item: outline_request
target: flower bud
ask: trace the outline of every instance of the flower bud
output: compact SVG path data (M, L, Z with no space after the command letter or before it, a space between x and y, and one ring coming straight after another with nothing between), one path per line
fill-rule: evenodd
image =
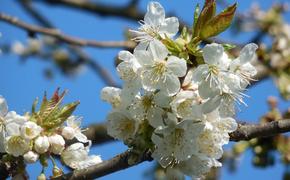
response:
M60 153L64 150L65 146L64 148L65 144L65 141L63 137L57 134L53 135L48 137L48 138L50 145L50 150L55 154L62 154Z
M46 177L44 173L41 173L37 178L37 180L46 180Z
M70 140L74 138L75 136L75 129L74 129L71 127L64 127L62 131L62 135L65 139Z
M37 138L36 139L34 143L34 147L35 151L41 154L42 154L48 151L49 147L50 146L49 141L47 136L40 136Z
M53 169L53 177L57 177L63 175L63 171L59 168L56 166L54 166Z
M29 151L23 155L24 159L27 163L34 163L39 159L39 155L36 153L32 151Z
M21 133L22 137L24 137L26 139L30 140L38 136L42 130L42 128L35 123L31 121L27 121L29 122L25 122L21 127Z

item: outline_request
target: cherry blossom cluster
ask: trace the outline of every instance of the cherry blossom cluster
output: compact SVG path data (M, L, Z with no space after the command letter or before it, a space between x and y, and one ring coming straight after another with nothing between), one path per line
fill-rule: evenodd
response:
M8 111L8 107L4 98L0 95L0 152L8 155L5 156L11 156L7 159L22 157L26 163L34 163L40 159L42 165L45 167L46 158L53 158L52 155L60 155L63 163L74 169L82 169L95 164L102 162L101 157L93 155L89 156L89 150L92 142L83 134L80 126L80 122L81 118L71 115L60 124L55 126L55 122L52 118L49 125L54 128L49 128L48 124L44 123L44 114L54 114L53 111L58 111L60 110L48 105L46 106L52 111L44 110L37 114L37 118L30 114L20 115L13 111ZM54 176L62 174L61 170L56 165L53 159L54 169ZM70 145L65 143L68 140L73 140L74 138L76 143ZM67 113L70 106L65 107L67 108L62 108L61 111ZM45 109L45 105L42 104L41 109ZM55 118L61 118L60 114L59 116L55 116ZM58 170L58 174L55 174L55 170ZM43 121L39 121L39 119L43 119Z
M254 58L257 47L255 44L248 44L241 51L240 56L234 59L229 58L222 45L214 43L199 48L203 61L194 67L188 63L188 59L176 56L165 46L163 39L172 38L177 34L179 27L178 19L174 17L166 18L163 7L157 2L150 2L147 8L147 12L138 30L131 30L136 36L135 40L139 43L132 53L128 51L120 51L118 56L121 62L117 67L117 71L124 84L122 89L113 87L105 87L101 93L101 98L112 105L113 109L107 117L107 130L109 135L124 142L133 149L151 149L153 158L166 170L166 175L171 179L183 179L185 175L195 178L199 178L213 167L218 167L222 165L218 160L222 157L223 151L222 146L229 142L229 133L237 130L237 123L233 117L235 113L235 104L245 104L243 100L243 92L256 73L256 69L250 62Z

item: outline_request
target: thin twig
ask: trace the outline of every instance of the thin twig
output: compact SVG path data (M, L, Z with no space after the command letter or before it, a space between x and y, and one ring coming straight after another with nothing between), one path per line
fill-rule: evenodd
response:
M78 47L72 46L68 46L69 49L77 54L79 58L80 63L86 64L89 67L98 75L99 75L106 85L110 86L119 87L119 86L113 78L111 74L96 61L88 56L87 54ZM20 4L38 23L47 28L49 28L53 29L54 27L51 22L40 14L32 5L30 0L22 0L18 1Z
M83 46L88 46L102 48L126 48L131 49L135 47L135 42L131 41L106 41L100 42L102 41L87 40L75 37L69 36L64 34L59 30L50 28L46 28L34 25L29 24L20 20L17 18L4 13L0 13L0 20L23 29L31 33L38 33L50 36L55 38L63 42L74 45Z

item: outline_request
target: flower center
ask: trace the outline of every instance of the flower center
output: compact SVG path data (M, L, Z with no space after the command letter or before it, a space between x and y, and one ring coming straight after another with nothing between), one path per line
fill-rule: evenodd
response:
M190 115L191 111L190 106L191 108L192 103L192 99L188 99L186 100L181 103L180 104L177 108L178 115L179 113L181 116L185 116Z
M164 64L167 62L163 61L158 61L160 62L156 62L153 66L153 73L157 75L163 75L165 73L166 69L166 65Z
M143 96L142 100L142 104L146 111L153 106L153 96L151 95L146 95L148 96Z

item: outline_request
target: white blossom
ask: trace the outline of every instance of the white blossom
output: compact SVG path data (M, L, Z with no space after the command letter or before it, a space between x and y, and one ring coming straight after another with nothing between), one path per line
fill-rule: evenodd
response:
M142 57L137 57L137 61L138 60L142 67L141 73L140 75L143 87L145 90L150 91L159 90L171 96L176 94L180 89L180 83L178 77L183 77L186 73L186 61L177 57L173 56L168 56L169 53L165 46L159 41L153 41L149 46L149 52L144 52Z
M202 114L200 102L201 98L199 96L197 92L191 91L180 91L175 97L173 101L171 103L172 110L176 113L177 117L187 119L201 118Z
M26 139L30 140L33 139L39 135L42 130L42 128L35 123L31 121L28 121L26 122L22 125L20 131L21 129L21 136L25 138Z
M48 151L50 145L49 140L47 136L41 136L37 137L34 141L34 147L35 151L41 154L42 154Z
M161 92L154 93L150 92L145 92L145 94L141 96L139 95L135 97L132 104L129 108L130 112L134 118L141 120L147 119L150 124L154 127L158 127L158 126L162 125L162 123L163 115L167 113L162 109L165 108L169 108L169 104L172 98L168 96Z
M55 154L62 154L60 153L64 150L65 146L64 148L65 144L65 141L61 135L55 134L53 135L48 137L49 142L50 146L50 151Z
M241 87L245 88L249 83L250 85L250 80L253 80L252 76L256 75L257 71L253 65L251 63L255 56L255 51L256 51L258 47L256 44L252 43L251 44L247 44L241 51L239 57L230 62L230 70L239 76L241 80L240 85L241 83Z
M170 38L174 36L178 31L179 25L178 18L174 17L165 18L165 13L164 9L159 2L150 2L147 7L147 11L144 18L144 21L140 21L141 27L136 30L131 30L136 36L135 40L139 42L140 42L137 48L138 49L142 49L146 48L151 41L160 37L163 38L166 36Z
M120 140L126 140L132 138L133 138L137 131L139 126L139 121L134 119L128 112L114 111L109 114L107 118L108 123L107 124L107 131L109 135Z
M118 108L121 104L121 91L123 91L119 88L111 87L106 87L102 89L101 94L101 99L111 104L113 108Z
M94 156L96 155L89 156L88 153L88 148L86 147L81 143L76 143L74 144L73 144L68 147L62 152L61 157L65 164L74 169L83 169L93 165L95 165L102 162L100 156Z
M23 138L23 137L14 135L16 136L10 136L5 138L5 149L7 153L12 155L16 157L21 156L30 150L31 150L31 148L30 141Z
M175 161L183 161L188 159L192 155L198 151L196 140L198 136L203 130L203 125L198 121L185 120L178 122L172 118L172 122L167 127L163 128L157 128L154 132L152 136L152 140L157 147L151 156L158 160L162 167L166 167Z
M83 134L81 128L80 129L81 122L81 118L77 118L76 116L70 116L67 120L67 126L63 128L62 133L63 136L67 139L73 139L75 137L79 142L83 142L84 143L88 142L88 141L87 137Z
M36 153L32 151L29 151L23 155L25 162L30 163L34 163L39 159L39 155Z

